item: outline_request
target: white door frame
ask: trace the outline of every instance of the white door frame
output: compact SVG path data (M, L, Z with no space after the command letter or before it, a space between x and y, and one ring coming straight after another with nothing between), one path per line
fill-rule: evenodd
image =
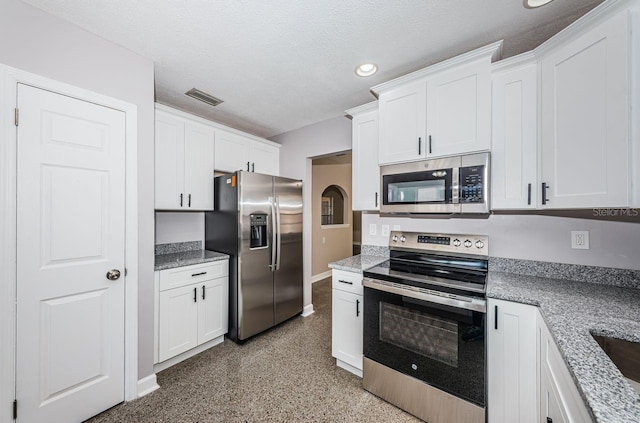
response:
M11 408L15 397L16 305L16 252L17 238L16 227L17 211L16 191L17 133L14 121L14 112L17 100L17 84L21 83L111 108L124 112L126 121L125 206L125 334L125 401L137 399L138 371L138 221L137 190L137 106L129 103L0 64L0 341L0 423L13 422Z

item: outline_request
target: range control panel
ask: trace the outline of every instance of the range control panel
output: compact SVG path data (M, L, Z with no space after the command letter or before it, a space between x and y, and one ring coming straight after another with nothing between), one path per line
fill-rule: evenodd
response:
M488 236L482 235L456 234L444 234L422 233L393 231L390 233L389 244L389 248L399 247L419 250L456 253L461 253L488 256Z

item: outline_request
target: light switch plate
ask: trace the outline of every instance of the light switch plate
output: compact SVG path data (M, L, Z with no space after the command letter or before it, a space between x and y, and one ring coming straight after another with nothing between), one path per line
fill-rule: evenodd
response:
M390 226L388 225L381 225L381 235L385 237L388 237L390 233Z
M377 225L375 224L370 224L369 227L369 235L374 235L374 237L377 233Z
M393 231L401 231L401 226L399 225L393 225Z

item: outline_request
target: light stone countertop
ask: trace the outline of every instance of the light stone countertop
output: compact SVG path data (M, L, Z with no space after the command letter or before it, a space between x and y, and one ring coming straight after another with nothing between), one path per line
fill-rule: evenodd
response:
M592 337L591 333L640 343L640 289L508 273L490 271L487 280L487 297L538 306L545 321L594 420L599 423L615 423L640 422L640 396L628 383L617 368Z
M372 255L361 254L337 261L329 264L329 267L333 269L353 272L358 273L363 273L363 271L375 266L389 259L388 257Z
M199 250L184 251L172 253L155 255L155 271L162 270L191 265L199 264L229 259L229 255L213 251L198 249Z

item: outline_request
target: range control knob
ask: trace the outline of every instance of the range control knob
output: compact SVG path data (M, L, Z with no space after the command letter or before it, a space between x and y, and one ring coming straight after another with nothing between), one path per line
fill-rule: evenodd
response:
M468 239L464 241L464 245L466 248L470 248L472 246L472 242Z
M398 237L397 235L393 235L392 240L393 242L397 242L398 241Z
M483 241L479 240L478 239L475 243L475 245L478 249L482 249L484 246L484 245Z
M403 234L400 238L400 240L402 243L406 242L406 238Z
M459 239L455 239L453 240L453 244L455 247L459 247L461 245L461 241Z

